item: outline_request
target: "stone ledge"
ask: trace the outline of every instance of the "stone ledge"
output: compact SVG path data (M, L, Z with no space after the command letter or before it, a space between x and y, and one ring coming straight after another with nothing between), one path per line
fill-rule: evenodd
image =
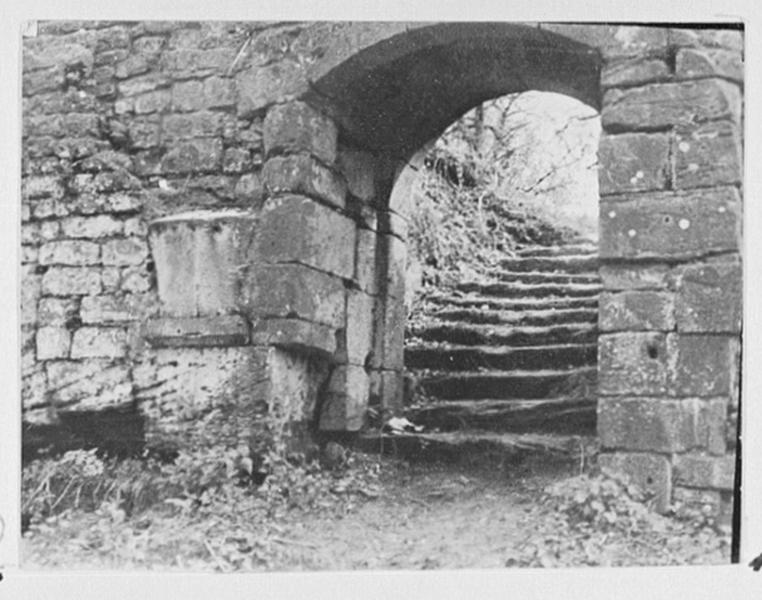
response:
M280 347L289 350L301 351L309 354L317 352L331 356L335 353L337 344L335 330L326 325L298 319L286 318L274 318L270 319L263 319L254 325L251 338L253 345L270 345Z
M238 315L221 315L208 317L168 318L158 318L148 320L145 325L145 338L153 347L201 347L224 346L239 346L248 344L250 339L249 326L245 319Z

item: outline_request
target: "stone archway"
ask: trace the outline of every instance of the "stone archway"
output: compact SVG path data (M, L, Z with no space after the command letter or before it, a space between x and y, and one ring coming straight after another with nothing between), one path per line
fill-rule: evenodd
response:
M737 403L738 342L739 320L714 314L695 286L708 285L712 299L729 292L730 314L740 314L738 250L740 158L736 125L740 107L738 87L692 64L688 52L675 64L668 63L681 34L661 28L453 24L404 27L394 24L391 30L344 26L331 54L313 67L310 87L298 91L299 100L272 106L265 120L265 182L271 194L262 215L280 213L285 228L309 239L309 256L274 257L274 262L309 263L324 281L306 281L300 289L319 289L326 300L340 284L348 291L337 314L337 363L320 420L323 430L359 430L369 395L376 394L392 411L402 392L402 344L404 277L404 221L388 201L400 165L458 115L487 98L528 89L564 92L601 109L605 134L600 149L602 275L605 289L599 345L599 433L606 451L602 463L624 471L657 494L659 508L665 508L676 492L686 497L708 487L718 498L733 486L718 473L732 471L732 454L726 454L726 410ZM354 246L352 275L337 272L329 262L339 244L324 235L329 228L348 232L337 237ZM296 204L322 214L319 228L300 229ZM340 56L347 38L355 41L351 51ZM299 318L309 321L310 306ZM712 165L706 175L699 164ZM590 45L571 40L583 37Z

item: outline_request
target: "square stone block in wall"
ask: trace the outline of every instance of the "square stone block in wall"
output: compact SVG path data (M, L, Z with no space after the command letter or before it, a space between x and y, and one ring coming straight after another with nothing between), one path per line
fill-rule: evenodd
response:
M599 318L598 325L600 331L632 331L645 330L668 331L673 330L675 326L674 307L674 295L668 292L631 290L618 293L604 292L599 296Z
M680 396L731 396L737 393L738 374L740 370L740 362L739 358L740 341L738 337L733 335L705 335L699 334L691 335L669 334L667 338L667 349L670 367L669 380L669 395Z
M672 470L669 460L663 456L647 453L629 453L620 452L601 454L598 458L598 463L601 468L624 474L636 485L653 496L652 502L656 512L666 512L670 504L672 493Z
M667 134L657 133L630 133L618 135L609 135L601 137L598 154L600 163L599 174L599 191L602 196L627 192L665 189L669 183L671 167L670 158L670 141Z
M407 261L407 246L405 242L396 236L389 234L379 234L378 253L380 251L386 273L385 283L386 285L386 294L394 298L404 299L405 295L405 280Z
M68 329L62 327L49 326L38 328L36 336L36 357L38 361L52 359L68 357L71 344L71 335Z
M657 83L623 90L617 89L607 90L604 95L601 116L603 130L611 132L634 131L646 129L665 128L714 120L728 119L739 123L741 114L741 91L737 85L718 78L678 83Z
M102 288L101 271L98 267L50 267L42 277L42 292L47 295L54 296L66 296L99 294Z
M191 316L227 313L235 309L239 302L239 288L243 268L248 262L247 252L256 227L256 216L240 211L199 211L171 216L156 220L150 224L149 242L156 267L158 290L163 314L170 316Z
M615 202L603 201L600 206L600 257L604 259L625 258L634 259L657 258L684 259L703 256L710 253L738 251L740 246L741 225L740 202L737 189L731 187L713 188L680 193L657 193L629 198L623 201Z
M598 429L602 445L607 448L624 450L669 453L700 449L716 454L723 454L725 450L724 430L727 401L722 399L693 399L672 400L661 398L602 398L598 406Z
M694 488L705 488L732 491L734 487L735 457L730 455L720 457L695 454L686 454L675 457L674 466L676 481L679 484Z
M254 261L270 263L297 263L307 265L350 280L354 276L355 238L355 223L347 217L304 196L288 195L268 199L261 212L255 237Z
M262 264L254 264L251 269L251 275L245 283L244 303L247 314L252 321L265 317L295 318L326 325L337 329L345 326L346 313L345 301L346 289L341 279L306 266L295 264L268 265Z
M598 340L598 368L599 372L598 391L604 395L631 395L654 396L663 395L667 392L669 359L666 336L661 333L653 333L627 332L629 333L601 334Z
M674 188L681 189L742 183L743 172L742 151L741 141L737 126L727 120L702 124L698 126L677 128L674 153L675 173Z
M266 155L306 152L328 165L335 163L337 152L337 129L333 121L305 103L296 101L273 106L269 109L265 118L263 136Z
M337 207L342 208L346 207L346 184L342 178L312 157L306 154L295 154L297 155L276 156L269 158L264 166L262 174L265 186L270 194L291 193L303 194L323 201Z
M676 300L676 310L677 328L679 332L740 333L742 322L742 304L743 292L742 269L740 262L729 261L686 266L680 269Z
M117 327L81 327L74 332L71 345L71 358L119 358L127 355L127 333L125 329Z

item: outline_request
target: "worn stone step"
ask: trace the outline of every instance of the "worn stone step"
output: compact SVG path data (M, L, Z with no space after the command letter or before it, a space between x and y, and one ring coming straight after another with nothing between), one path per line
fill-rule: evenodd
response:
M540 257L527 256L508 258L501 260L500 264L503 269L510 271L530 272L535 271L575 273L581 273L595 271L598 269L599 261L597 255L593 255L576 254L574 255L567 255Z
M407 407L404 415L415 424L424 426L425 430L458 431L479 429L490 431L516 432L575 433L582 435L594 435L596 426L596 398L567 398L544 399L498 400L493 399L438 402Z
M405 367L410 370L419 370L426 369L442 371L519 370L566 369L585 366L595 366L597 359L597 344L569 344L550 346L527 346L518 348L501 346L461 346L443 345L435 346L423 345L409 346L405 348L404 361Z
M464 294L460 292L445 294L430 294L425 301L441 305L500 310L538 310L553 309L598 308L598 296L583 297L541 298L526 298L520 300L475 294Z
M441 321L453 321L471 323L494 324L512 324L522 326L544 326L556 324L587 323L596 323L598 318L598 310L594 308L532 310L516 311L493 310L478 308L445 308L429 313L432 318Z
M523 470L529 467L532 473L538 473L561 466L570 471L577 472L579 465L587 456L595 453L598 444L595 436L540 433L512 433L476 430L466 431L412 434L385 434L374 432L361 434L354 442L357 449L366 452L387 454L413 462L438 462L463 464L473 467L501 469L521 465Z
M517 255L525 257L542 257L580 255L598 255L598 246L590 242L582 242L580 243L572 243L563 245L526 247L517 251Z
M419 385L425 395L443 400L488 399L534 399L558 397L569 394L571 390L585 396L594 392L597 375L597 367L584 367L570 370L511 371L475 372L446 372L434 373L421 379Z
M597 296L601 290L601 284L563 284L559 283L543 284L530 284L497 282L491 283L465 282L457 285L455 289L467 293L477 293L481 295L488 295L506 298L549 297L582 297Z
M443 323L410 326L409 331L412 338L424 341L449 343L463 345L485 345L526 346L593 343L597 341L597 326L593 324L571 325L561 325L546 327L518 327L502 325L458 324Z
M600 275L596 272L572 274L553 272L525 272L503 271L494 274L495 279L504 282L531 284L546 284L550 283L565 284L596 284L600 285L601 281Z

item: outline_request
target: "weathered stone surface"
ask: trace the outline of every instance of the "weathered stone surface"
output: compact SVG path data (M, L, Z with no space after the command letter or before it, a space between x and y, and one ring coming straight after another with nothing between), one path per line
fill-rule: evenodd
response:
M161 318L150 319L146 322L144 333L146 340L155 347L192 347L229 346L239 346L247 344L250 338L249 326L245 319L239 315L218 315L209 317Z
M337 129L333 121L320 113L304 102L290 102L285 104L273 106L268 112L264 122L263 136L265 153L268 157L277 154L308 153L327 165L335 163L337 152Z
M668 29L659 27L611 25L569 24L541 23L540 28L567 37L600 50L604 58L609 58L655 54L666 51L668 40Z
M240 202L251 206L256 209L260 207L265 197L264 185L259 173L248 173L241 176L235 187L235 198Z
M728 49L741 51L744 47L744 32L739 28L726 28L722 29L716 28L704 28L677 27L669 29L669 34L670 44L679 47L727 48Z
M346 360L349 364L364 366L368 363L368 359L373 347L373 335L375 298L361 291L349 291L347 298L347 310L345 334ZM345 357L336 357L341 361Z
M267 265L263 264L254 269L251 277L245 284L246 310L252 321L262 317L280 317L297 318L338 328L344 326L345 310L345 288L341 279L305 266L293 264Z
M200 211L162 218L151 223L149 241L155 265L159 297L162 303L162 313L169 316L191 316L215 314L230 312L237 305L239 284L242 268L247 263L246 252L254 234L255 216L241 211L229 211L205 212Z
M20 295L21 321L22 324L32 324L37 322L37 304L42 291L42 277L35 274L34 266L30 265L21 267Z
M270 194L289 192L304 194L308 196L320 199L337 207L344 208L346 200L346 187L342 179L325 166L306 154L272 157L265 164L262 174L266 187Z
M362 228L357 228L356 276L356 280L360 289L369 294L374 295L378 292L378 284L376 274L376 258L377 236L376 232Z
M104 265L117 266L138 265L144 262L148 254L148 248L146 243L143 239L136 237L125 238L110 240L104 243L102 247L102 261Z
M373 155L367 152L357 150L341 149L338 155L338 168L347 183L348 191L357 198L365 202L371 202L375 196L376 192L375 185L375 159Z
M402 370L404 366L404 334L406 319L406 311L403 299L398 298L388 297L383 308L383 323L382 368L392 370Z
M68 358L71 341L71 336L69 331L63 327L47 326L38 328L36 336L36 354L37 360L45 360L61 358Z
M269 345L309 354L322 353L329 357L335 354L337 346L337 334L335 329L326 325L292 318L264 318L256 322L252 330L251 338L252 344L265 346Z
M100 248L98 244L90 241L57 241L44 244L40 247L39 260L40 264L47 265L91 265L100 263Z
M681 193L660 193L618 202L603 201L600 208L600 240L599 253L602 258L664 258L685 259L722 251L737 251L739 247L741 218L738 191L732 187Z
M121 233L123 226L123 222L109 215L99 215L88 217L69 217L62 220L61 225L64 235L73 238L98 238L115 235Z
M91 267L84 268L70 267L50 267L42 277L42 293L53 296L84 295L98 294L101 290L101 284L100 269Z
M171 100L171 93L167 90L157 90L148 92L134 98L134 112L137 114L146 114L165 111L170 106Z
M121 291L128 293L137 294L147 292L151 287L151 281L149 276L144 267L130 267L122 268L118 275L118 279L115 279L113 285L109 286L106 280L106 274L109 268L107 267L103 270L104 275L103 279L104 291L117 291L117 287Z
M733 396L736 392L737 379L740 368L739 355L739 339L733 335L690 335L670 334L667 338L667 349L670 359L670 371L669 390L671 395L684 396Z
M598 404L598 429L601 441L604 447L613 449L667 453L682 452L694 449L706 450L714 454L723 454L725 450L724 427L725 399L699 399L669 400L661 398L604 398Z
M365 369L359 366L351 365L342 365L333 370L328 386L326 397L321 408L319 423L320 429L324 431L357 431L363 426L369 398L369 379Z
M599 178L600 194L604 195L628 192L666 189L669 182L670 162L670 143L667 134L643 134L642 133L603 136L600 141L599 152Z
M141 404L141 411L154 421L175 421L197 417L214 407L227 404L247 403L253 412L266 412L267 400L267 349L252 347L232 348L173 348L161 349L150 352L137 364L133 372L136 395Z
M668 351L666 338L663 333L621 333L600 335L598 341L598 357L599 373L598 388L600 393L606 395L629 395L658 396L666 394L668 377Z
M83 327L76 330L73 336L71 347L71 358L118 358L126 356L127 350L127 335L125 329L113 327Z
M76 299L72 298L54 298L46 297L40 299L37 308L37 312L40 324L54 326L63 326L68 321L78 314L79 305Z
M602 468L627 475L633 483L642 489L653 494L654 509L658 512L664 512L668 510L672 493L672 469L669 461L666 457L647 453L605 453L598 456L598 464Z
M285 60L261 67L253 67L236 74L236 86L238 90L238 97L237 108L239 116L247 117L266 108L276 102L290 100L307 91L308 87L305 70L302 66L294 62Z
M46 364L46 370L49 388L52 393L53 405L62 410L73 410L94 409L117 405L122 405L132 402L132 384L127 366L113 364L110 360L97 359L78 362L70 361L52 361Z
M598 326L601 331L633 331L646 330L669 331L675 328L674 297L671 293L652 291L628 291L620 293L601 293L599 300L599 317Z
M648 289L663 290L668 288L671 280L671 269L665 265L637 265L617 264L613 265L609 264L600 266L600 273L604 290L644 290Z
M141 149L148 148L153 148L159 145L160 137L160 130L161 122L157 115L150 115L150 116L134 118L130 120L127 128L130 142L133 148Z
M204 108L203 85L201 81L195 80L179 81L173 84L171 92L171 96L172 108L177 111L194 111Z
M121 295L108 295L86 296L82 299L79 313L83 323L90 324L131 322L139 319L146 314L152 311L153 298L147 295L123 294ZM63 307L56 307L56 316L60 315Z
M171 174L183 174L196 173L200 171L214 171L218 169L221 162L223 149L221 140L216 138L189 139L177 144L163 156L159 168L161 172Z
M731 123L723 121L704 124L693 128L679 128L676 133L674 158L675 166L675 187L681 189L741 183L743 170L741 142L737 127Z
M64 196L65 191L63 183L59 177L54 175L44 175L42 176L32 176L24 177L22 183L22 198L27 199L49 198L60 199Z
M675 457L674 466L676 481L679 484L694 488L706 488L731 491L734 487L735 457L731 455L721 457L687 454Z
M208 111L199 111L191 113L166 115L162 122L162 143L171 144L180 140L195 138L222 136L223 113Z
M742 54L740 50L683 48L676 53L675 74L677 78L693 78L713 76L721 76L739 82L743 82L744 70Z
M685 332L740 333L743 313L742 308L743 289L742 282L742 266L736 262L689 265L680 270L675 307L678 331Z
M229 148L224 151L222 166L224 173L240 173L246 170L249 170L252 164L250 152L246 149L240 148Z
M261 212L254 250L254 260L275 264L280 263L296 263L306 265L346 278L351 278L354 273L355 229L354 222L335 211L320 204L309 198L294 195L271 198L266 202Z
M651 84L641 87L624 90L614 89L607 91L604 95L601 117L604 130L613 132L617 131L676 127L676 125L698 123L711 120L728 119L738 122L741 114L741 97L739 88L735 85L720 79L708 79L694 82Z
M668 66L663 59L655 58L633 58L608 61L603 68L601 76L601 84L604 88L615 87L628 87L668 79L671 74Z
M407 244L399 238L389 234L378 235L378 250L382 255L384 261L385 273L386 294L394 298L404 300L405 294L405 279L407 259Z

